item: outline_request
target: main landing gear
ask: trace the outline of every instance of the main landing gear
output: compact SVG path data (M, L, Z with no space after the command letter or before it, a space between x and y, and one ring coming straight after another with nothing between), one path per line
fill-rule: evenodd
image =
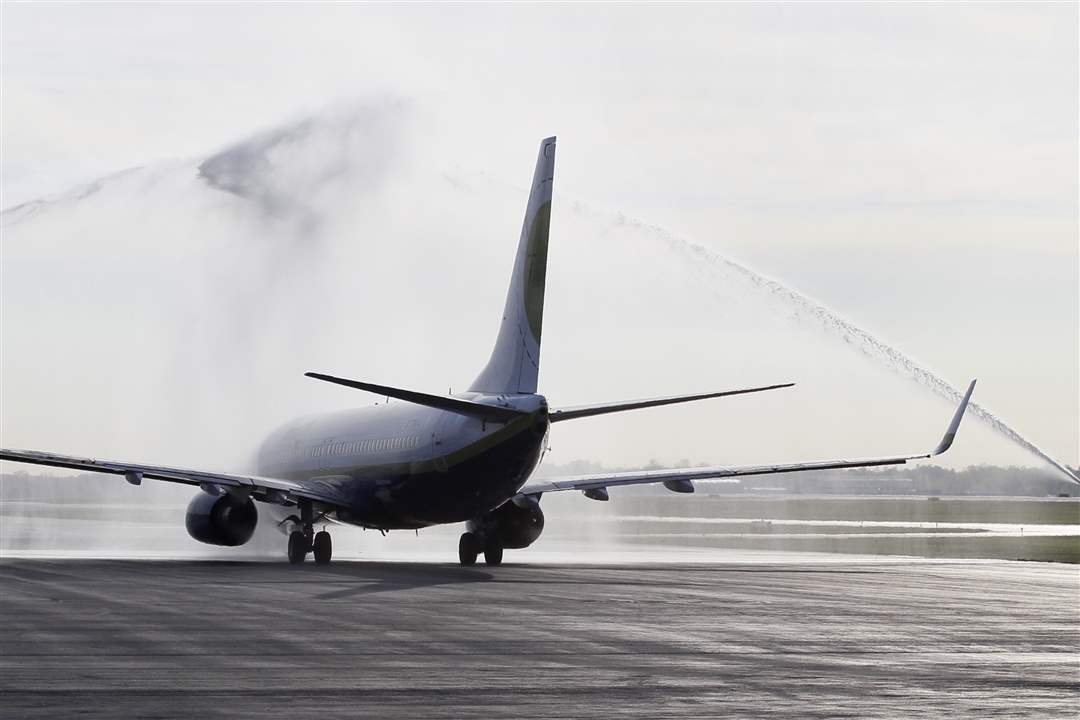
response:
M287 553L290 564L302 564L310 551L313 555L315 563L319 565L325 565L330 563L332 555L332 543L330 534L326 531L314 532L314 513L311 501L301 501L299 505L300 513L299 523L300 529L292 531L289 535Z
M459 561L462 566L471 566L475 565L478 555L483 552L485 564L489 566L497 566L501 564L503 555L503 547L493 537L486 541L475 533L467 532L460 537L459 544Z

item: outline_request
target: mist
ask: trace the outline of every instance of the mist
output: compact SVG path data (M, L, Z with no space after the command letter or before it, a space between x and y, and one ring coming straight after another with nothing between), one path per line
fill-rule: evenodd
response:
M233 6L4 7L0 247L0 428L5 446L239 471L266 432L293 416L380 400L301 377L319 371L435 392L464 388L485 361L494 338L538 139L559 135L541 382L552 406L790 382L793 389L559 424L544 462L560 467L581 459L614 468L677 463L752 463L915 452L935 446L953 407L954 389L979 376L975 402L946 465L1078 463L1076 227L1075 8L855 7L840 14L790 5L678 7L625 6L583 7L559 15L538 7L401 8L349 5L328 7L270 6L255 14ZM154 503L161 484L122 488Z
M242 464L262 433L297 413L374 401L354 393L315 385L299 377L305 370L320 370L438 391L465 384L487 357L499 311L523 200L520 183L490 178L480 169L450 168L410 130L406 103L382 101L342 108L263 132L202 158L139 167L57 196L4 211L4 421L11 440L44 438L78 452L124 451L112 432L136 431L140 454L196 455L218 463ZM933 443L949 414L926 394L912 397L903 381L876 386L883 376L899 372L953 401L956 392L930 370L791 288L649 224L557 195L544 354L544 390L553 405L796 380L796 390L651 413L662 421L685 414L687 431L673 438L656 437L648 413L583 422L558 434L561 459L590 458L626 464L669 454L725 462L778 449L797 451L860 445L872 451L886 432L911 449ZM835 399L875 382L875 407L844 403L873 422L823 431L807 427L816 407L842 413ZM79 408L116 415L118 430L84 427ZM791 440L757 432L754 424L784 422ZM985 461L1009 450L990 444L965 459ZM705 436L693 428L707 412L713 426ZM733 449L720 441L746 425ZM219 430L196 432L212 418Z
M527 159L521 177L502 179L462 165L456 154L433 148L416 128L414 103L382 98L350 103L258 133L203 156L137 167L4 211L2 421L6 446L232 471L250 471L251 452L269 429L299 414L383 400L307 381L301 373L316 370L435 392L464 387L485 360L493 340L524 202ZM541 387L553 406L797 380L795 390L577 422L555 428L547 462L588 460L633 467L657 458L715 464L930 449L947 421L955 391L931 371L796 290L656 226L557 192L553 219ZM955 466L998 460L1033 462L1032 443L981 409L964 427L956 449L945 458ZM131 489L148 508L177 505L178 489L150 483ZM434 551L447 542L439 531L409 545L414 552ZM96 541L105 550L118 538L105 528ZM584 516L606 511L586 502Z

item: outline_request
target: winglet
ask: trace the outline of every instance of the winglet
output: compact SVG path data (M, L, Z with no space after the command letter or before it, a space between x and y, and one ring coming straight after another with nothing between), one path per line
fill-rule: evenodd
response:
M950 448L954 440L962 418L966 410L977 381L974 378L970 383L964 395L962 400L955 413L942 440L936 448L930 455L930 457L942 454Z

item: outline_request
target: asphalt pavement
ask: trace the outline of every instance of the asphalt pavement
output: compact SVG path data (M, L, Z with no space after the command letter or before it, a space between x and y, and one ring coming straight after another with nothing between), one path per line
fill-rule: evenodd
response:
M684 717L1076 717L1080 702L1080 570L1075 566L1008 562L860 561L752 563L509 564L496 568L400 562L337 562L327 567L266 562L56 559L0 560L0 717L407 717L411 718Z

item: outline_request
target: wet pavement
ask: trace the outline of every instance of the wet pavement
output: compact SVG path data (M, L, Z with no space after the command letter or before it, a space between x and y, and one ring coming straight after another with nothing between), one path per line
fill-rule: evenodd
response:
M358 714L385 717L879 717L915 716L1075 718L1080 702L1080 570L1074 566L1031 563L850 559L792 561L782 558L769 562L566 564L537 562L494 568L400 562L342 562L326 567L265 562L55 559L8 559L0 562L0 713L1 717L353 717Z

